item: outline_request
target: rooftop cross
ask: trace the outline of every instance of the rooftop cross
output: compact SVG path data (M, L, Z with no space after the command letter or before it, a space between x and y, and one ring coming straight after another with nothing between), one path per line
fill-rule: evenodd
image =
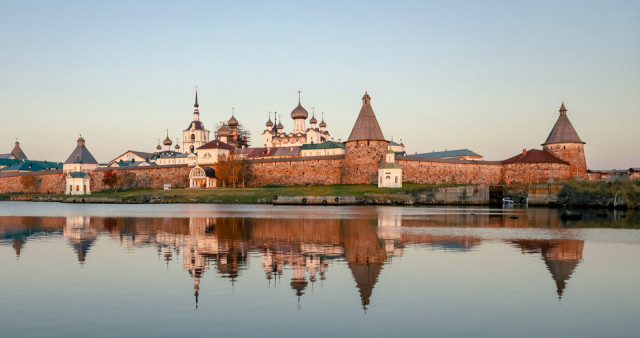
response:
M299 96L299 105L300 103L300 99L301 91L300 90L297 92Z
M234 116L235 107L234 109L234 107L230 108L232 109L232 116Z

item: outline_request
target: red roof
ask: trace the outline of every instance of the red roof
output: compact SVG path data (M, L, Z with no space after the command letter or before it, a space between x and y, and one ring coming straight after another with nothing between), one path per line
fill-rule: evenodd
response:
M209 142L197 148L198 149L223 149L230 150L230 151L235 149L234 147L223 142L217 141L219 140L216 140Z
M532 149L527 151L510 158L502 161L503 164L524 163L550 163L569 164L569 163L558 158L548 152L543 150Z

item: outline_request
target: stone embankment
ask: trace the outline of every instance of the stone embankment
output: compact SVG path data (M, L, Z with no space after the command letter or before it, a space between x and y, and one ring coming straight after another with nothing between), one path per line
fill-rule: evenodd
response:
M597 208L640 208L640 184L632 182L620 182L615 186L607 182L599 182L573 183L570 182L566 184L548 183L529 185L528 200L529 205L541 205L551 206Z

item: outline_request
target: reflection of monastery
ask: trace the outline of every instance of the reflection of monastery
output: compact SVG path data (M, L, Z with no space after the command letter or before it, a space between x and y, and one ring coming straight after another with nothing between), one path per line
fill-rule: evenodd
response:
M22 192L26 190L15 177L31 174L41 176L33 191L83 195L108 188L105 177L113 172L120 176L121 188L162 188L166 184L176 188L211 188L237 181L235 171L231 174L220 168L222 162L242 162L242 183L251 186L347 184L376 184L380 187L401 187L403 182L434 184L447 183L493 185L526 184L566 179L606 179L612 175L604 172L587 171L583 142L569 120L566 107L562 104L555 124L540 149L524 149L521 153L501 161L485 161L483 156L468 149L463 149L407 155L404 144L385 138L371 103L371 96L366 92L362 98L362 106L349 135L345 141L333 137L327 128L323 112L319 122L314 110L310 113L304 108L299 94L297 104L290 114L291 130L286 130L287 119L276 113L269 112L267 121L259 139L252 141L250 132L243 127L233 110L229 119L209 130L201 117L197 92L191 121L174 143L168 129L161 144L159 139L155 151L126 150L108 162L100 163L91 155L82 136L78 139L77 146L63 164L44 161L29 161L17 142L11 153L0 155L0 192ZM632 167L625 176L629 179L640 178L640 169ZM62 175L64 179L56 179L53 174Z
M526 227L539 221L556 228L558 216L550 215L547 210L533 211L528 219L513 220L506 217L480 217L477 223L470 222L466 215L449 215L429 222L406 220L392 210L378 214L377 218L363 219L175 218L30 217L2 217L3 225L0 229L0 245L11 245L19 258L30 236L54 235L62 233L81 265L89 264L90 251L100 233L107 233L123 246L130 248L156 246L160 257L167 264L182 255L182 265L192 278L196 305L200 294L200 285L211 271L233 284L247 267L249 254L259 253L267 284L281 284L284 276L290 272L291 279L286 282L299 302L313 285L328 278L330 265L335 261L345 261L352 274L361 304L365 310L371 302L373 292L385 264L391 263L393 258L402 256L406 245L426 246L433 249L464 252L481 244L482 238L470 236L455 236L424 234L402 231L401 227L457 225L492 227ZM540 254L556 283L557 293L561 297L571 276L582 259L583 240L557 239L553 240L507 240L509 244L521 248L523 253Z

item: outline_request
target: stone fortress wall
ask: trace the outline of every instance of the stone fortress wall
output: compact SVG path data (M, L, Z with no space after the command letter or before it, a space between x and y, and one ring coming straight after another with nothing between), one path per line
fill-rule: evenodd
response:
M164 184L171 184L172 188L184 188L188 187L188 178L189 172L192 168L186 165L176 165L157 167L139 167L129 168L125 167L115 168L98 168L90 172L91 188L94 191L100 191L110 189L101 182L106 172L113 171L120 180L119 188L162 189ZM28 193L51 194L65 194L66 175L60 170L42 172L31 172L3 173L0 177L0 193ZM35 177L35 183L33 186L25 185L26 180L22 177Z

